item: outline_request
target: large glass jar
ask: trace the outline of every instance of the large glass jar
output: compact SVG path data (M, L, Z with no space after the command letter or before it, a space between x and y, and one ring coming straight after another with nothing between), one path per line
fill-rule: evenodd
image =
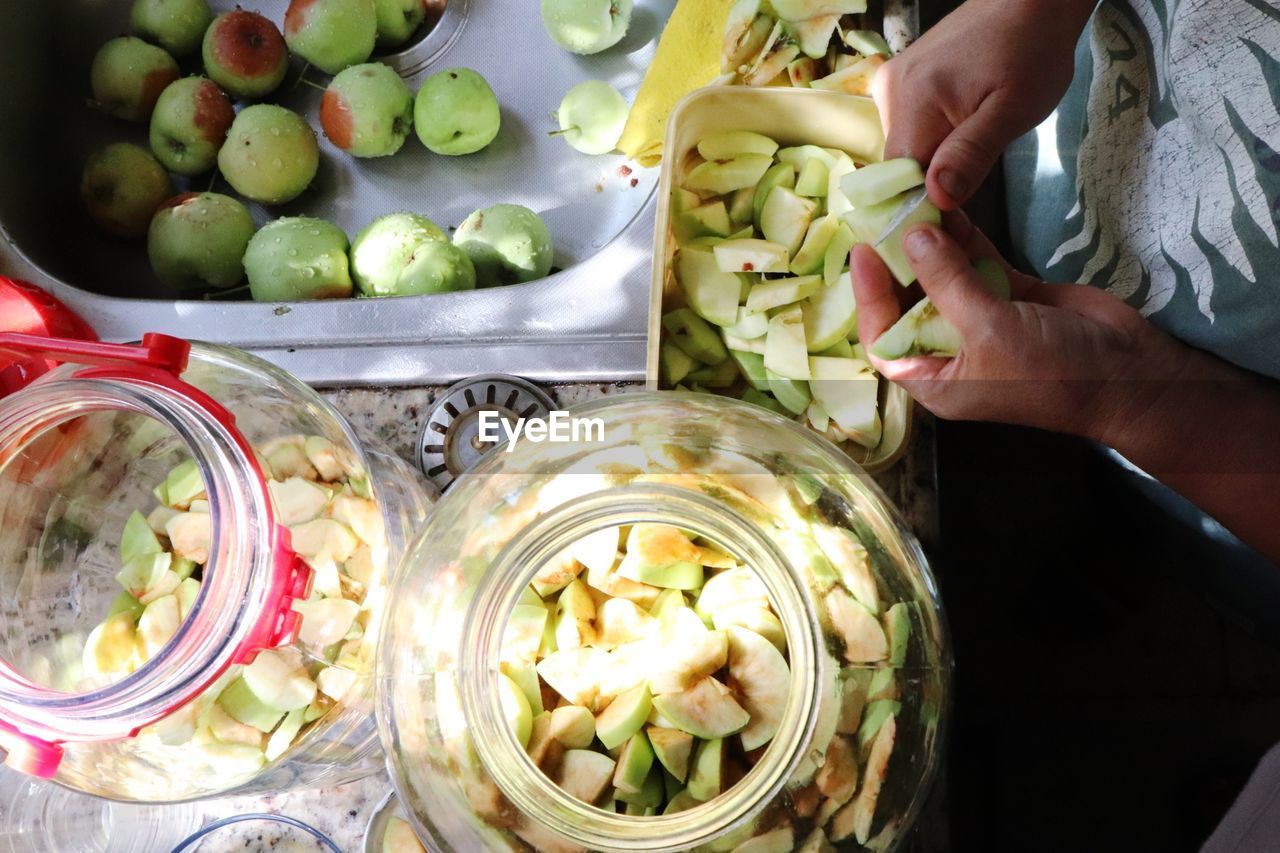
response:
M379 655L379 723L397 791L421 837L442 850L733 850L827 850L831 842L891 850L916 816L936 771L948 702L949 651L935 584L917 542L871 480L829 442L772 413L721 397L667 393L623 395L572 409L584 437L593 418L604 422L599 442L522 443L509 453L497 450L459 480L435 510L392 582L393 607L386 622ZM540 607L535 583L589 537L617 527L621 542L640 524L666 525L704 545L708 578L732 563L754 570L783 629L790 670L786 701L771 742L747 755L753 763L739 781L691 808L689 799L647 816L607 799L586 803L551 781L560 773L522 747L539 739L514 732L500 680L507 679L506 633L516 608ZM896 617L894 652L857 653L845 630L851 592L882 622ZM860 781L832 784L835 752L856 763ZM598 605L608 584L568 560ZM680 649L669 645L628 661L639 670ZM549 694L546 672L535 688L558 709L567 702ZM620 751L598 741L592 748L622 763ZM550 607L549 618L561 620L564 603ZM732 685L732 644L725 679ZM707 600L711 580L696 601ZM649 724L668 725L651 713Z
M135 347L0 335L0 352L44 355L61 364L0 401L0 739L10 766L82 792L120 801L165 802L307 784L334 784L376 771L382 763L372 711L373 650L385 604L387 575L430 508L427 491L414 471L377 444L357 438L349 423L309 387L245 352L154 336Z

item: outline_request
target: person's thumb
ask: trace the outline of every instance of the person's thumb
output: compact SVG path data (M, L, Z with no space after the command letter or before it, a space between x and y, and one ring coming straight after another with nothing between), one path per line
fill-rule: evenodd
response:
M942 141L933 156L929 166L928 182L931 199L943 210L955 210L969 200L994 166L1008 141L1005 137L1005 125L991 99L988 99L968 118Z
M938 311L964 338L990 333L1009 306L990 292L972 266L968 255L957 242L937 226L926 224L913 228L904 237L903 248L921 286Z

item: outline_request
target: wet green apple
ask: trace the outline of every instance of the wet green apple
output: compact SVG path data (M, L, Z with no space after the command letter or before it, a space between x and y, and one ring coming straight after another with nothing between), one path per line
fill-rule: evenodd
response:
M349 270L347 237L339 228L325 221L306 217L282 218L266 225L251 240L243 258L253 300L268 302L293 301L347 297L352 294L353 284Z
M169 175L151 154L138 146L117 142L91 155L83 171L81 190L82 198L90 216L101 229L116 236L133 238L145 236L153 215L173 192Z
M284 31L286 41L290 50L317 68L329 74L336 74L349 67L367 61L372 54L377 36L377 17L373 0L292 0L286 13Z
M614 46L625 36L630 23L632 11L632 0L541 0L541 15L547 31L554 41L566 50L576 54L594 54Z
M109 115L129 121L143 122L148 120L161 93L181 75L176 61L164 50L135 37L125 36L113 39L102 46L94 58L91 68L91 86L94 104Z
M414 113L414 97L398 74L388 66L380 63L366 63L348 68L337 75L326 90L321 104L320 119L325 134L336 147L356 157L367 158L389 156L400 150L412 128Z
M550 272L553 255L551 237L546 225L534 212L523 206L508 204L500 204L472 213L455 232L454 243L468 253L475 267L478 287L488 287L527 282L543 278Z
M131 25L139 35L158 44L176 57L185 57L199 50L206 30L214 20L214 16L206 0L135 0L131 13Z
M449 242L443 231L425 217L409 213L397 213L378 218L356 236L351 253L353 278L359 291L365 296L397 296L426 294L475 289L476 273L469 255Z
M249 199L266 204L281 204L297 198L312 182L319 167L319 151L314 131L300 116L280 106L260 104L248 107L239 113L218 156L218 164L223 175L237 192Z
M415 110L415 125L419 138L428 149L437 154L453 156L475 153L489 145L497 136L501 123L501 112L494 92L482 76L471 69L453 68L439 72L426 80L417 95Z
M399 47L406 43L425 21L427 13L427 4L422 0L375 0L375 6L377 22L377 46L384 49L391 49Z
M232 103L215 83L204 77L188 77L173 83L163 92L152 115L150 130L150 146L157 159L170 171L187 176L199 175L213 168L217 162L217 156L236 117Z
M233 96L248 99L262 98L279 87L288 70L288 47L276 25L260 14L238 9L218 17L206 31L203 43L203 59L207 75Z
M162 282L176 288L208 287L226 289L240 282L244 275L243 257L254 232L253 222L245 206L231 197L214 193L190 193L168 200L152 219L148 237L148 251L153 270Z

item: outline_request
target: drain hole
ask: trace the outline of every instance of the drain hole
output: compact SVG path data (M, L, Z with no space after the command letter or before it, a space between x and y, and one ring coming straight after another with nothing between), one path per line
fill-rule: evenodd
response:
M428 428L437 433L443 435L447 434L448 426L445 424L437 422L430 423Z
M513 410L516 402L519 396L519 390L513 390L508 397L504 406L507 410Z
M491 405L495 402L497 391L497 386L490 384L492 385L487 386L486 395L486 402Z
M466 389L463 396L467 403L469 408L472 408L476 406L476 399L472 389Z
M440 464L428 470L426 474L430 477L434 477L447 472L447 466L443 464Z
M536 403L535 403L528 406L519 416L526 419L530 417L540 409L540 406Z

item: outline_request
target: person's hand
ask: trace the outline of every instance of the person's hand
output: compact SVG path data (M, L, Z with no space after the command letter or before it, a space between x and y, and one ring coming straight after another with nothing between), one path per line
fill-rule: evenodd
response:
M952 210L966 202L991 170L1007 144L1039 124L1055 107L1071 82L1075 44L1095 4L1094 0L968 0L899 56L880 68L872 88L887 133L886 158L910 157L929 167L927 185L931 201L944 210Z
M1155 328L1124 302L1101 290L1083 285L1046 283L1010 270L987 240L959 211L944 216L944 229L927 224L910 230L903 245L924 291L939 312L958 331L963 342L956 358L909 357L888 362L869 355L876 369L935 414L946 419L983 420L1038 427L1108 441L1117 423L1141 407L1144 389L1162 389L1181 372L1190 349ZM904 290L893 278L873 248L859 244L851 253L851 274L858 304L859 335L869 354L876 340L901 317ZM972 267L972 260L995 259L1007 269L1014 301L1006 302L990 294Z

